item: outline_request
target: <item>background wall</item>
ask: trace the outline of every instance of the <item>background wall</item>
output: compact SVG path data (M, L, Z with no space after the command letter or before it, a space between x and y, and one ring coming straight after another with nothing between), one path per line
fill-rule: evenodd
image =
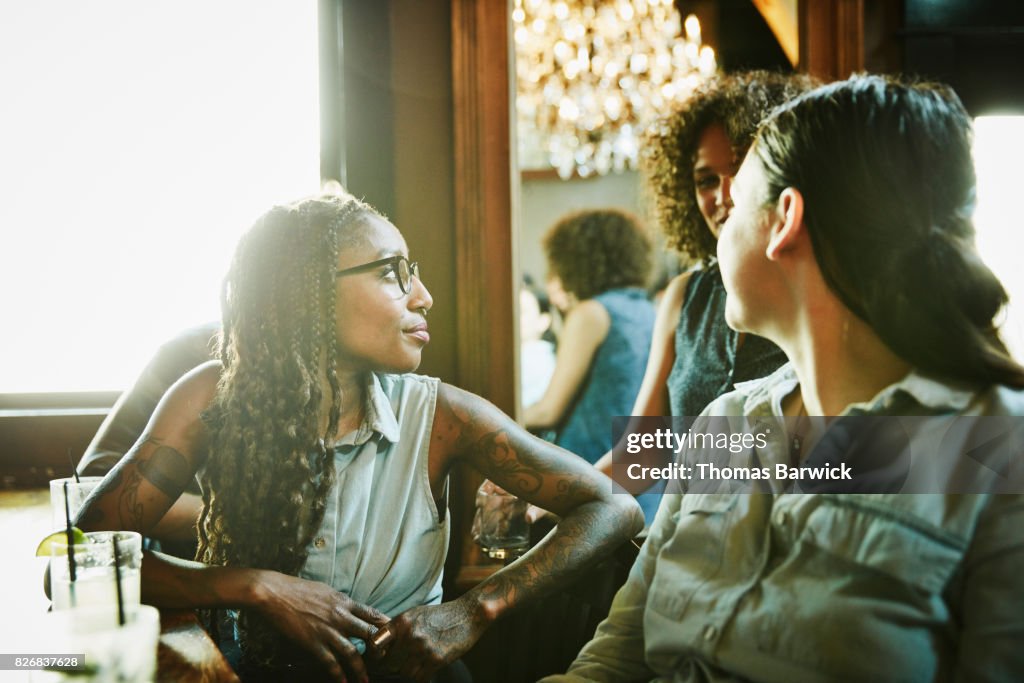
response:
M640 177L636 171L627 171L621 174L562 180L553 173L526 172L522 180L520 195L519 229L520 263L523 272L531 275L537 283L543 283L547 270L544 254L541 244L543 237L550 227L566 214L584 209L619 208L635 213L645 218Z
M429 318L432 340L425 350L420 371L454 383L458 381L456 361L455 250L453 194L453 124L450 1L444 0L343 2L344 88L345 129L343 133L346 181L349 190L377 207L404 233L412 258L420 262L423 279L435 301Z

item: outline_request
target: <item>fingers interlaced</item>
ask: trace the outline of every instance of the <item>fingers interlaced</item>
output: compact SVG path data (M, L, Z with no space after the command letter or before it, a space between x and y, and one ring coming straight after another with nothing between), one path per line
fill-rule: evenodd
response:
M355 680L360 681L367 679L367 674L363 660L356 649L347 639L339 635L335 638L330 640L330 644L338 660Z
M342 667L339 661L333 652L325 646L321 646L314 651L315 655L332 678L337 680L344 681L345 679Z

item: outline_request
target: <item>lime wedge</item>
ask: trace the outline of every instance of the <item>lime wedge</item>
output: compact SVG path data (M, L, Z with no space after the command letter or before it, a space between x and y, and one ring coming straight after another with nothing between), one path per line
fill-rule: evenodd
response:
M41 540L36 550L36 557L41 556L50 557L53 547L58 547L63 551L59 554L66 554L67 536L66 530L61 530L52 533ZM77 527L72 527L72 537L75 545L88 543L88 539L85 533Z

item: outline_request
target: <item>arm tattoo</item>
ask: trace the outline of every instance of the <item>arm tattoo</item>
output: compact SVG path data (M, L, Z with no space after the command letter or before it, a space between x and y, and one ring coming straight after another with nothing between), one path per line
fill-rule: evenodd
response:
M495 469L516 480L515 494L529 494L539 491L543 484L543 476L538 470L527 467L519 458L510 441L507 433L503 429L486 434L480 438L473 448L484 455L491 463Z
M574 504L593 498L593 488L589 486L578 477L568 477L558 480L556 487L557 493L554 498L555 502Z
M131 529L141 529L144 515L144 506L139 497L139 487L144 479L171 498L178 497L189 481L192 475L188 462L182 454L173 448L162 444L160 440L152 437L143 442L155 445L155 450L147 457L138 459L134 470L128 472L118 497L118 510L121 524Z
M173 498L178 496L190 481L191 477L186 459L176 450L167 446L159 446L149 458L141 461L137 465L138 471L143 477L168 496Z
M76 525L86 529L101 529L106 515L97 503L93 502L85 510L80 512ZM116 466L111 472L100 484L92 495L98 499L119 486L123 477L123 469Z
M602 490L600 477L590 467L579 462L565 460L557 448L527 437L505 417L483 405L478 407L471 401L445 401L439 405L449 419L443 438L451 444L454 452L472 457L484 474L513 493L561 508L565 514L553 532L523 558L502 570L467 593L471 598L490 603L501 613L547 594L577 577L607 556L637 530L639 509L631 513L609 499L609 492Z
M531 561L517 563L482 583L475 589L483 599L496 602L513 608L547 593L560 585L564 585L589 570L620 542L608 537L606 531L615 528L617 520L589 510L577 511L572 520L564 519L554 534L545 541L544 552L532 553Z
M136 530L142 528L143 506L138 500L138 488L143 478L136 469L127 475L127 479L120 494L118 504L121 525L126 525L128 529Z
M551 502L573 505L591 500L595 497L595 490L591 482L562 467L564 463L558 453L545 458L523 453L516 448L513 434L481 410L469 405L444 400L440 407L451 417L448 437L453 441L458 452L483 457L498 476L491 478L503 479L505 488L516 495L527 496L541 492L546 482L554 482L556 493ZM479 427L494 428L481 436ZM507 486L509 479L513 481L512 486Z

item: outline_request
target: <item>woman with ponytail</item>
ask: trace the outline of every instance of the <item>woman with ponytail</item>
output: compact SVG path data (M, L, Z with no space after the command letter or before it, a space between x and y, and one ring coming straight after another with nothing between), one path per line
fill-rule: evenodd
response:
M431 378L413 374L430 339L426 317L433 303L399 230L369 206L348 195L324 195L272 209L241 239L222 291L223 329L218 360L197 367L170 388L135 447L106 477L79 516L84 530L127 529L148 533L198 472L203 490L197 562L187 563L147 553L142 578L144 601L160 606L200 608L218 613L218 631L238 644L238 671L244 681L353 680L426 681L464 654L499 615L557 589L638 531L643 519L632 498L611 495L611 484L584 461L532 436L486 401ZM449 542L448 473L464 462L514 494L565 516L559 527L529 554L454 601L441 603L442 571Z
M1024 681L1024 483L1021 458L1024 369L1006 353L993 321L1007 297L1003 287L976 255L972 217L975 193L969 117L949 88L859 75L810 91L777 108L762 125L731 187L734 205L718 239L717 252L727 296L725 316L733 330L764 336L784 350L791 363L716 400L704 412L705 427L748 429L765 438L743 452L729 452L718 464L738 475L721 483L693 475L664 500L647 541L607 620L560 681L625 680L720 681ZM693 468L704 454L689 448L679 463ZM828 481L843 469L847 467L853 481Z

